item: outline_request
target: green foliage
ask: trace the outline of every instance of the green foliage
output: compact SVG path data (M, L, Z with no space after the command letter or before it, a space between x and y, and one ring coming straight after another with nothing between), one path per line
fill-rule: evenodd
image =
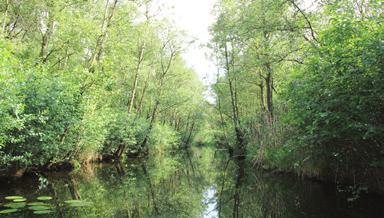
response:
M171 128L171 127L164 125L156 125L151 133L151 142L150 144L154 147L150 149L152 150L151 151L157 154L164 154L165 152L173 150L178 148L178 145L180 145L180 137L176 134L178 133Z
M4 89L2 91L3 101L10 100L3 104L1 120L3 120L5 128L1 132L3 136L1 151L4 154L1 158L2 164L16 164L25 165L33 163L43 165L50 161L54 162L55 158L61 158L69 151L70 147L62 140L65 135L66 129L76 123L79 118L79 111L78 107L76 89L77 85L72 83L66 74L55 75L43 68L37 67L26 70L23 66L18 68L10 69L9 74L13 74L13 79L2 79Z
M213 36L211 47L220 70L217 81L213 88L216 95L215 115L213 122L216 128L215 138L220 147L236 151L235 145L239 143L238 131L244 135L246 156L252 161L267 168L277 168L288 171L295 171L312 176L327 176L364 177L362 172L366 170L371 172L383 166L384 154L383 121L384 101L383 97L384 89L383 4L378 1L369 1L363 4L355 1L341 0L316 4L310 9L301 1L219 1L216 10L218 17L211 29Z
M4 168L37 167L48 167L65 162L76 164L91 161L103 155L114 155L119 148L124 153L128 150L139 150L149 140L151 149L168 150L183 140L190 141L201 129L203 117L203 93L204 89L195 72L187 67L180 54L182 49L181 34L173 28L171 23L165 20L152 19L151 10L144 14L139 8L143 6L150 8L152 1L127 2L99 0L94 2L82 1L60 1L8 1L0 3L1 28L0 33L0 166Z
M108 154L112 154L116 151L118 146L121 145L128 147L128 150L132 150L138 151L139 147L139 143L143 140L143 136L148 127L148 123L143 119L136 117L132 115L128 115L124 110L119 113L115 113L116 116L114 118L109 124L107 128L108 130L108 135L106 139L104 148L103 153Z
M332 20L331 26L322 32L320 36L321 49L312 49L307 64L297 69L285 92L285 97L288 101L290 111L286 116L286 122L296 129L295 135L289 143L295 145L297 152L302 152L304 157L309 156L314 159L325 159L334 167L340 166L347 167L347 163L356 168L366 167L371 163L382 157L384 139L382 133L384 129L383 122L384 100L383 96L384 86L384 75L383 60L384 54L382 38L384 37L384 30L382 24L377 20L372 19L362 20L339 17Z

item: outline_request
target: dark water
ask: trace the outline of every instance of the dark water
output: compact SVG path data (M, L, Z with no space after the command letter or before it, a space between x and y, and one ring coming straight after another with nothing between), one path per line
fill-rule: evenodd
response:
M320 218L379 217L384 217L384 197L365 194L360 194L359 199L354 199L355 195L350 192L340 192L333 186L307 181L300 180L294 177L273 175L256 171L250 172L249 168L233 161L228 161L216 155L210 149L197 149L193 152L185 153L176 156L158 155L145 160L127 161L127 164L115 165L94 165L69 174L65 173L59 173L33 176L17 180L8 180L0 182L0 201L2 205L2 210L7 209L4 205L12 201L4 198L13 194L27 198L26 203L39 202L36 198L40 196L50 196L54 199L43 202L50 212L49 214L37 215L27 206L17 209L16 213L0 214L1 217L166 217L174 218L185 217L240 217L283 218L287 217ZM78 199L77 204L66 203L66 200Z

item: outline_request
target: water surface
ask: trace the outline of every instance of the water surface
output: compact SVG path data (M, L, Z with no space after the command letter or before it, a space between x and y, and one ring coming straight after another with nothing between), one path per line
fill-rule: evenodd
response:
M18 208L16 212L0 215L4 217L175 217L202 217L206 218L225 217L232 217L311 218L384 217L384 198L380 196L364 194L357 195L351 192L341 192L336 187L285 175L276 175L249 169L245 164L223 158L216 154L211 149L196 149L192 152L183 152L179 155L165 155L160 154L151 157L146 160L129 160L124 164L102 164L89 166L72 173L54 173L31 176L16 180L3 180L0 184L0 194L1 210L10 209L4 206L13 200L5 200L6 196L21 196L26 199L25 203L41 202L50 209L48 214L35 214L36 210L28 205ZM52 200L42 201L38 200L38 196L51 196ZM75 200L75 204L68 202L68 200Z

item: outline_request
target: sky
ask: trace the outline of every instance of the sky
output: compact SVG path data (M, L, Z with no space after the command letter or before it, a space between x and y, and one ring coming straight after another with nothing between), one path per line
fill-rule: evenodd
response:
M210 40L209 27L214 23L215 17L212 13L215 3L216 5L217 0L157 0L157 4L162 5L161 15L169 19L180 29L186 32L190 36L194 38L195 42L187 48L183 55L183 57L189 67L193 68L206 86L211 85L215 80L217 70L212 60L210 60L207 56L210 50L203 45L207 44Z
M211 37L209 31L209 27L215 22L215 17L212 13L215 5L219 0L154 0L156 6L161 8L160 16L165 17L170 20L180 29L185 31L190 36L197 40L184 52L183 57L189 67L193 68L195 70L199 77L207 87L215 82L217 74L217 69L213 61L208 58L207 54L210 52L208 48L203 46L209 42ZM314 0L302 0L301 3L305 10L310 10L317 6L316 5ZM205 94L206 99L213 103L214 99L212 92L208 90Z

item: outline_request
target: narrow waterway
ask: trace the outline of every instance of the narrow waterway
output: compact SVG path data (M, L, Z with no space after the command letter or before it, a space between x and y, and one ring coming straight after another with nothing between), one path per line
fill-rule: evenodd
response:
M176 156L159 155L143 160L129 160L124 164L117 165L109 164L94 165L69 173L56 173L33 175L20 179L2 179L0 186L1 216L6 217L165 217L202 217L206 218L227 217L267 217L286 218L290 217L317 218L384 217L384 197L350 191L346 188L341 189L334 186L296 178L292 176L272 174L249 169L243 170L246 166L227 159L209 149L195 149ZM244 172L254 171L249 174Z

